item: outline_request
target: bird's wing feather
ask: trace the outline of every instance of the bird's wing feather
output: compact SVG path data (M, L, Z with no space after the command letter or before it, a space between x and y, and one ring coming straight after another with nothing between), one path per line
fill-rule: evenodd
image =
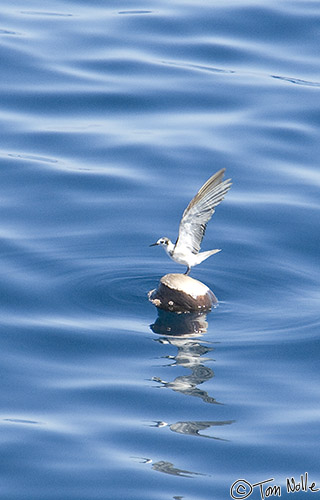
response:
M231 187L231 179L222 181L226 169L222 169L212 176L201 188L189 204L185 210L182 217L179 228L179 234L175 246L175 252L186 248L190 251L195 254L199 253L201 243L205 233L207 223L215 212L215 207L223 200L225 195Z

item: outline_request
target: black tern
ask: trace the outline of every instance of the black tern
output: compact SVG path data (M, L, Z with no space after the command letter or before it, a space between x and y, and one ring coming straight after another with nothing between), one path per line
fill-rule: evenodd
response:
M208 179L191 201L183 213L179 228L179 234L175 244L168 237L162 237L155 243L149 246L154 246L158 245L162 246L171 259L180 264L188 266L185 274L188 275L192 267L197 265L212 255L220 251L219 249L200 252L200 246L204 236L207 224L211 218L215 211L215 207L221 202L231 186L231 179L223 180L225 169L222 169Z

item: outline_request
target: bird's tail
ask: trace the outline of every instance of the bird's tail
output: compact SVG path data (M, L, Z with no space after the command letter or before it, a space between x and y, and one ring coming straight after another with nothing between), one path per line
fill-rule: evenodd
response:
M213 250L212 250L201 252L198 255L198 259L199 259L198 263L200 263L205 260L212 255L217 253L221 251L221 249L215 249Z

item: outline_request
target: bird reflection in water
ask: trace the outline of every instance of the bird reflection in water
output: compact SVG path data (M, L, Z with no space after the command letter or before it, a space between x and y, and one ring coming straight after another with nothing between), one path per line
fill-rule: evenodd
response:
M201 434L200 435L200 431L208 429L211 427L218 427L231 424L235 421L230 420L228 421L187 421L181 422L181 421L171 424L165 423L167 422L157 421L152 427L162 427L169 426L170 430L177 433L182 434L206 438L213 439L221 441L229 441L222 438Z
M203 476L206 474L197 473L175 467L173 463L166 461L162 461L153 462L152 459L139 457L131 457L138 459L140 463L152 464L152 469L158 472L161 472L167 474L172 475L189 478L196 476Z
M206 314L193 313L185 314L179 314L158 309L158 316L155 322L150 327L152 331L160 336L157 341L163 345L170 345L178 348L175 356L167 355L166 358L172 360L171 366L181 366L192 371L189 375L176 377L172 382L165 381L153 376L154 381L161 383L163 387L169 388L185 395L198 397L207 403L219 404L214 397L208 395L206 391L199 389L198 385L214 377L214 372L204 364L212 358L206 357L213 349L208 342L198 340L207 330L208 324L206 320ZM216 428L232 424L234 420L216 421L180 421L169 423L160 420L153 423L149 427L163 428L167 427L173 432L187 436L224 441L228 440L210 435L200 432L212 428ZM188 478L206 475L178 468L172 463L163 460L154 462L151 458L139 458L139 462L152 465L153 470L167 474ZM178 500L183 497L175 496L174 498Z
M175 360L173 365L178 365L191 370L191 374L177 377L172 381L165 381L157 377L153 377L153 380L162 384L162 386L187 395L201 398L205 403L219 404L214 397L209 396L207 392L196 387L202 383L209 380L214 376L214 372L203 364L211 358L203 357L214 349L204 342L199 342L198 337L207 331L208 324L206 320L206 314L191 313L187 314L178 314L161 310L158 310L158 318L150 327L153 332L162 335L156 340L162 344L170 344L178 349L178 353L174 356L165 356L169 359Z

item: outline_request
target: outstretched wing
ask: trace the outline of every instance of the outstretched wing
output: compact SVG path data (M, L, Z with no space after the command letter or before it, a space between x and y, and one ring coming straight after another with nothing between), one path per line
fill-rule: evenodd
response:
M201 188L196 195L191 201L185 210L182 217L179 228L179 234L175 246L176 251L187 249L196 255L199 252L201 243L204 236L207 224L215 211L215 207L221 202L231 186L231 179L222 181L224 175L225 169L221 169L208 180Z

